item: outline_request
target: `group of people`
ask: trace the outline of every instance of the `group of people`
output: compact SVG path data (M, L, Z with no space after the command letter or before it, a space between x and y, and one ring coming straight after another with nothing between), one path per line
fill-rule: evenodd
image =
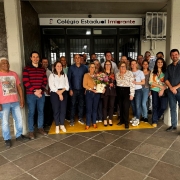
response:
M74 64L67 68L66 58L63 55L58 61L54 63L52 71L48 70L48 59L43 57L40 65L40 57L38 52L33 51L30 56L31 63L24 68L23 73L23 82L26 92L26 102L28 106L28 123L29 137L31 140L35 138L34 123L34 117L36 109L37 111L37 124L38 132L46 137L47 133L42 129L46 125L51 125L53 118L56 126L54 131L58 134L61 131L66 132L66 128L64 124L67 114L69 114L70 126L74 126L76 110L78 109L78 123L85 124L85 129L89 129L92 123L93 128L97 128L97 122L103 122L104 126L113 125L113 119L114 107L117 106L120 120L117 125L124 124L125 128L129 128L129 122L132 123L132 126L138 126L141 121L148 122L148 107L152 107L152 126L157 127L158 120L163 115L169 101L171 113L171 125L166 131L172 131L177 129L177 123L176 102L180 103L180 81L179 77L180 69L179 53L178 49L173 49L169 52L172 62L167 68L162 51L156 54L156 60L151 59L151 55L148 50L144 56L139 55L136 60L128 60L126 56L122 56L118 65L113 61L111 51L105 52L105 62L101 64L94 53L92 56L90 64L85 63L79 54L74 54ZM9 126L9 116L10 110L15 121L16 131L16 140L23 140L27 138L22 133L22 118L20 110L24 105L24 98L23 93L18 75L9 69L9 60L3 56L0 60L0 102L1 106L0 113L0 117L2 120L2 133L7 147L11 147L11 138ZM98 90L97 76L102 82L105 77L107 82L100 93ZM129 111L132 106L133 118L129 121ZM86 114L86 123L84 120L84 111Z

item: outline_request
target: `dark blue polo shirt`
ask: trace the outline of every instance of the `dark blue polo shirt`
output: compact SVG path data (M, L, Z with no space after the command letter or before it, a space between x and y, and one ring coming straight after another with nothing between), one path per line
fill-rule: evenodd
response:
M84 74L88 72L88 70L86 66L85 65L81 65L78 67L77 68L76 64L74 64L70 66L68 70L68 78L69 82L70 90L79 90L83 89L83 80Z

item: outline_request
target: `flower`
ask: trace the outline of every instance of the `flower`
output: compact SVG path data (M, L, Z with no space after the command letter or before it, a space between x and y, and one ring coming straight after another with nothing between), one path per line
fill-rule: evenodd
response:
M105 85L109 84L109 80L108 75L107 75L104 73L99 73L101 74L96 74L93 78L97 85L98 84L105 84Z

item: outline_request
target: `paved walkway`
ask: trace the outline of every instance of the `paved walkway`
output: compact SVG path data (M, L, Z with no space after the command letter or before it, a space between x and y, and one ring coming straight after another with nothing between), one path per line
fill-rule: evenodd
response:
M59 135L49 135L45 137L38 135L36 140L20 143L13 140L13 146L7 150L4 145L4 142L1 137L0 144L0 180L32 180L36 179L43 180L49 180L53 179L60 180L91 180L95 179L108 180L151 180L155 179L162 180L180 180L180 136L178 136L178 132L165 132L166 126L160 121L158 128L150 129L116 131L110 131L86 133L67 134Z

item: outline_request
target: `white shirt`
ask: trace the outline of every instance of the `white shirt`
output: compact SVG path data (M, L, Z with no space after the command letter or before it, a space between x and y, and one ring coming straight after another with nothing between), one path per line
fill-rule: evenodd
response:
M136 82L140 82L145 79L145 77L143 71L139 70L135 71L137 72L132 72L134 77L134 79ZM142 85L135 85L135 90L141 89L142 87Z
M50 91L55 92L57 92L58 89L62 89L65 88L67 92L69 89L69 84L68 79L66 74L62 75L59 77L58 75L54 74L50 74L49 79L48 78L49 83Z
M118 71L119 73L119 71L115 62L111 61L112 65L112 68L115 75ZM104 70L104 63L105 63L104 61L101 65Z
M47 78L47 80L52 72L47 68L46 70L46 74ZM45 89L48 90L49 89L49 85L48 82ZM44 91L45 96L51 96L45 92Z

